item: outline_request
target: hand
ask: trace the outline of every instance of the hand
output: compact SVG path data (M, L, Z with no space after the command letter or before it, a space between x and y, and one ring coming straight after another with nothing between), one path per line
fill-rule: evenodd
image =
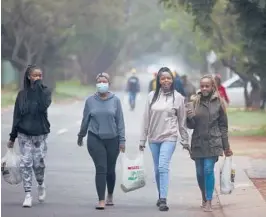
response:
M190 144L181 143L181 144L183 147L183 149L188 151L190 155L191 153L191 149L189 145Z
M232 150L229 148L225 150L224 149L224 153L226 157L232 156L233 154Z
M139 149L140 151L144 151L145 147L145 145L139 145Z
M83 138L82 137L78 137L78 141L77 142L78 146L81 146L79 147L83 146Z
M124 153L125 151L125 144L121 144L119 145L120 151L120 152Z
M188 119L189 118L193 118L195 116L194 112L190 109L187 109L186 111Z
M42 79L37 79L33 81L32 81L34 89L35 88L42 88Z
M14 146L14 142L12 141L8 141L7 146L9 148L13 148Z

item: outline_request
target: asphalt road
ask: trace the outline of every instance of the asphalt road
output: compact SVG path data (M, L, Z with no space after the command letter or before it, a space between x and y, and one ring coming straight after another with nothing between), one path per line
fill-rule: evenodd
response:
M94 209L97 202L97 198L94 181L94 166L85 146L80 148L76 144L83 108L84 102L75 102L70 104L52 105L49 110L49 116L51 124L51 133L48 140L48 154L46 160L47 169L45 181L47 188L47 197L45 203L39 204L37 200L36 187L36 182L34 182L33 194L34 199L32 208L22 208L24 197L22 185L14 186L9 185L1 179L2 183L1 194L2 192L2 217L9 217L77 217L92 216L98 217L102 216L115 217L129 216L148 217L157 216L184 217L223 216L219 205L216 199L214 199L215 211L212 213L203 213L200 207L201 197L196 182L194 165L188 154L179 147L177 147L172 159L170 171L169 202L170 210L166 213L160 213L155 205L157 198L157 193L154 178L152 160L149 148L145 149L145 163L147 178L147 185L143 188L133 192L127 193L123 193L120 188L121 178L121 162L119 157L117 165L117 181L114 198L115 206L106 208L103 212ZM127 140L126 147L126 152L130 159L137 156L140 127L144 105L141 101L147 99L144 93L138 98L136 110L132 112L128 108L126 95L118 93L123 105L126 125L126 136ZM8 111L2 114L2 143L1 152L3 157L6 150L6 143L9 137L12 119L12 111Z

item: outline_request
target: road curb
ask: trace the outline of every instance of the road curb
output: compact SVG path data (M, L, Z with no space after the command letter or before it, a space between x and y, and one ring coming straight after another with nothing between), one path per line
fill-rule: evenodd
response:
M247 159L240 157L234 157L234 161L237 166L236 173L236 177L235 188L231 195L224 195L220 194L220 179L219 175L221 162L223 159L220 160L217 165L215 174L216 178L216 184L215 189L218 196L218 199L222 208L225 217L234 217L239 216L244 217L248 217L252 216L257 217L265 217L266 209L266 203L262 196L251 180L247 177L245 166L247 166Z

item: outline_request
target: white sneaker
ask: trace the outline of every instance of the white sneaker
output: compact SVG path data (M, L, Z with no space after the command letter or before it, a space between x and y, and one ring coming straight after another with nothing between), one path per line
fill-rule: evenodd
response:
M24 200L23 205L23 207L28 207L29 209L32 205L32 198L31 194L27 193Z
M46 192L44 182L42 185L38 185L38 198L39 202L44 202L46 196Z

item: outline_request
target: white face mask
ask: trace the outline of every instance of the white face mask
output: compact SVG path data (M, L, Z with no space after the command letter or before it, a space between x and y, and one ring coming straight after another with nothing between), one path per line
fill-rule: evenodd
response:
M109 89L109 83L97 83L96 86L98 92L101 93L107 93Z

